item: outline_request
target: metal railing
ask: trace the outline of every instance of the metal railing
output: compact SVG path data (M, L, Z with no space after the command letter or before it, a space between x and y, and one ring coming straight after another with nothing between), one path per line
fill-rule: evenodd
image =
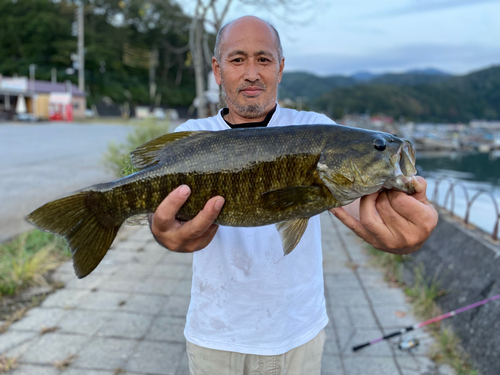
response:
M496 218L494 228L491 234L494 241L498 241L498 230L500 219L500 213L498 204L493 194L489 191L484 189L480 189L469 199L469 192L467 188L462 182L453 180L446 177L440 177L435 180L434 190L432 198L432 202L438 207L449 211L452 215L457 216L454 212L455 200L455 188L460 187L464 194L466 205L465 217L463 219L465 224L469 224L469 219L472 205L480 195L486 195L490 197L495 211ZM444 202L442 206L439 203L439 185L443 182L448 182L448 188L445 195ZM451 202L450 209L447 208L450 195L451 197Z

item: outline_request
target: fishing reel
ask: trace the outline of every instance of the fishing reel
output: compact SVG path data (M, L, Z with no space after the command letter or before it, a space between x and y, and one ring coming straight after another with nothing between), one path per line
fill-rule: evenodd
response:
M409 336L405 338L401 337L398 344L398 348L403 351L410 351L419 346L420 342L417 338L412 336Z

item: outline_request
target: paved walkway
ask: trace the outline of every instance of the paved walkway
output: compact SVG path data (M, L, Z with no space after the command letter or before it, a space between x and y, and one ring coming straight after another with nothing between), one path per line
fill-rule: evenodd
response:
M41 306L30 310L25 317L11 326L8 331L0 336L0 351L6 358L17 358L18 368L11 373L18 375L91 375L144 374L188 375L183 329L190 296L192 256L169 252L159 247L152 239L148 228L128 228L120 232L119 239L96 270L84 280L78 280L74 275L70 261L57 270L57 276L67 285L48 297ZM399 350L396 342L382 342L353 353L351 347L416 322L410 313L404 294L400 289L390 287L384 282L382 272L370 266L361 241L345 228L331 215L324 214L322 218L323 231L325 292L330 322L326 329L327 340L325 345L322 375L421 375L454 374L448 367L437 367L429 358L428 350L433 340L423 331L415 332L422 344L410 353Z

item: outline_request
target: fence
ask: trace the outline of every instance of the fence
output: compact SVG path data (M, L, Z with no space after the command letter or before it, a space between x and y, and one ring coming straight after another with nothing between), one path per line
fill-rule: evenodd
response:
M471 208L472 206L479 196L486 195L490 197L493 203L496 218L494 228L491 234L493 240L498 241L498 230L500 218L500 214L498 204L493 194L489 191L484 189L480 189L470 198L469 192L466 186L462 182L453 180L446 177L440 177L435 180L434 191L433 190L432 201L435 206L442 208L448 211L453 215L458 216L454 214L455 198L455 188L459 187L463 190L466 204L466 210L464 220L465 224L469 224L469 219ZM439 205L439 185L443 182L447 182L449 186L446 192L443 206ZM451 196L451 202L450 209L447 209L449 197Z

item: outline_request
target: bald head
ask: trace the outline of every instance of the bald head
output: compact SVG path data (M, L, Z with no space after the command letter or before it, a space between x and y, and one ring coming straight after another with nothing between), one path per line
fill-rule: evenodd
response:
M217 35L216 40L214 51L214 56L216 60L220 63L221 59L222 49L224 45L224 37L226 33L231 31L231 28L236 27L258 28L257 27L267 28L271 31L274 36L274 42L278 56L280 62L283 57L283 52L279 35L276 29L269 23L257 17L251 16L245 16L232 21L225 25L219 30Z

